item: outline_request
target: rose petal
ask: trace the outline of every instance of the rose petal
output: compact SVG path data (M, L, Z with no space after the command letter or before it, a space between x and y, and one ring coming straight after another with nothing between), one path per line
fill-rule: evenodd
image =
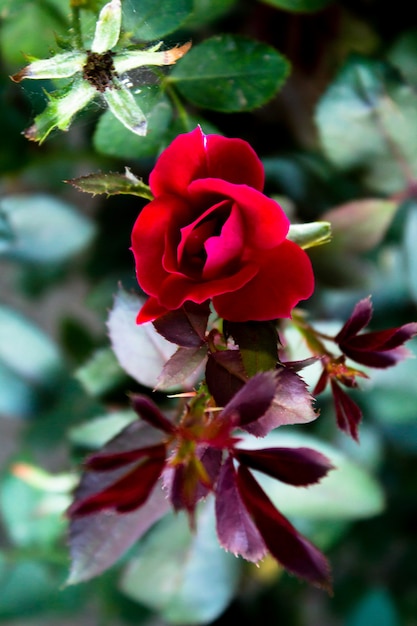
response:
M134 225L132 233L132 251L135 256L137 280L142 289L149 295L157 295L161 284L168 275L164 268L162 263L165 252L167 235L170 231L173 215L177 221L176 228L178 232L178 223L186 223L189 218L190 210L181 199L174 196L168 196L152 201L143 208ZM173 247L176 252L178 242L173 242ZM179 234L177 231L177 239Z
M263 190L264 180L264 172L262 164L254 151L248 143L240 139L230 139L215 135L204 135L199 126L194 131L177 136L160 156L149 178L150 187L155 197L161 194L170 193L184 196L191 181L201 178L220 178L238 184L244 183L259 190Z
M204 180L195 180L190 184L189 189L193 204L206 206L208 203L213 204L226 197L234 201L239 210L244 230L244 241L246 246L262 250L274 248L284 240L289 230L289 220L278 203L264 195L259 191L245 184L236 185L224 180L208 178Z
M273 250L268 250L258 255L259 269L255 276L243 286L230 293L219 295L214 294L213 305L220 317L232 321L259 321L290 317L292 309L301 301L311 296L314 289L314 276L310 260L306 253L296 244L287 240Z

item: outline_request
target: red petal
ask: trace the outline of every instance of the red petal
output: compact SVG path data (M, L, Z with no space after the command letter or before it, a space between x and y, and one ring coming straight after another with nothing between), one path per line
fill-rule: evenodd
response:
M247 184L262 191L264 183L264 172L262 164L254 151L248 143L240 139L231 139L216 135L205 135L198 126L193 132L177 136L159 157L149 179L150 186L155 197L165 192L180 195L185 195L190 182L197 179L210 177L223 179L236 184Z
M151 322L168 312L169 310L159 304L157 299L153 297L149 297L146 302L140 310L136 318L136 323L141 324Z
M314 276L310 260L306 253L295 243L287 240L273 250L258 252L256 258L259 268L255 276L245 284L231 293L227 293L213 297L213 305L220 317L232 321L242 322L247 321L264 321L279 318L287 318L291 316L291 311L300 301L308 298L312 295L314 288Z
M224 180L207 179L194 181L190 186L190 192L194 205L198 206L217 203L220 199L229 198L237 205L244 228L244 241L249 248L269 249L274 248L284 240L289 230L289 220L278 203L248 185L234 185Z
M248 470L243 466L239 466L237 480L238 489L244 503L251 515L270 553L288 570L298 576L303 578L316 585L329 589L330 585L329 568L327 561L321 552L295 529L289 521L277 510Z
M132 233L132 251L135 258L137 278L139 284L148 295L159 295L159 289L160 285L168 275L163 266L163 258L167 247L166 242L171 232L173 221L175 233L171 234L174 238L173 248L176 252L179 233L179 224L187 223L192 217L189 206L176 196L163 196L149 203L143 208L134 225Z

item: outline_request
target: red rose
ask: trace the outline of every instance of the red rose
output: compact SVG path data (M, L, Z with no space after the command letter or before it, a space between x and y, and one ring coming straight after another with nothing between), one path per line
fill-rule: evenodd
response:
M239 139L231 139L216 135L204 135L199 127L192 132L178 136L160 156L150 176L150 186L155 198L141 212L133 228L132 247L135 258L138 283L150 297L137 316L138 323L150 321L169 311L178 309L188 300L199 304L210 298L219 316L230 321L261 321L290 316L292 308L312 294L314 283L312 268L307 254L296 244L285 238L289 229L289 221L278 204L263 194L264 172L262 164L249 144Z

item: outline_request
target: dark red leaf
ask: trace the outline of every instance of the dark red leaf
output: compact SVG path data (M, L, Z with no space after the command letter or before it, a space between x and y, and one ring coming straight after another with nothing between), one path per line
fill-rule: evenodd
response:
M340 429L349 434L358 442L358 427L362 417L362 412L358 405L345 393L333 378L331 380L331 387L335 405L337 422Z
M194 382L199 373L199 368L204 362L207 356L207 347L205 344L196 348L191 348L179 347L177 351L173 354L165 364L158 378L156 389L168 389L179 385L181 386L190 385L190 377Z
M136 394L131 396L131 401L134 411L147 422L154 427L167 433L171 433L175 431L175 427L162 413L156 405L145 395Z
M270 553L288 570L298 576L330 591L331 586L328 562L321 552L295 529L293 525L277 510L251 474L249 470L243 466L239 466L237 478L237 485L241 498L252 517Z
M238 416L237 425L243 427L263 417L270 407L276 393L277 385L277 377L275 371L269 371L260 373L249 379L246 383L234 396L225 407L222 413L222 419Z
M153 324L156 330L167 340L180 346L188 348L197 348L203 345L205 338L205 334L210 313L209 301L199 304L189 301L185 302L183 306L175 311L171 311L154 320Z
M146 502L146 506L128 513L121 514L113 510L105 510L87 516L71 518L69 526L69 542L72 561L68 584L75 584L89 579L100 574L114 564L125 551L129 548L159 519L168 511L170 504L162 489L157 484Z
M236 555L240 555L248 561L257 562L263 558L267 551L265 544L260 534L243 503L237 488L235 471L232 459L229 457L222 466L216 490L216 501L215 505L217 532L221 546Z
M226 350L209 354L205 375L208 388L218 406L225 406L243 386L247 379L240 354L238 350Z
M97 471L111 471L125 466L139 460L144 457L152 457L154 453L158 458L160 449L160 443L155 446L152 446L115 453L110 453L108 454L101 452L94 454L87 458L84 464L87 469Z
M165 463L166 450L163 444L153 450L153 454L140 464L136 466L113 483L104 489L84 498L77 498L68 509L68 517L74 517L87 515L108 509L113 509L121 513L131 511L141 506L147 499L160 476Z
M175 510L180 510L184 509L192 514L198 501L207 496L210 490L210 486L214 486L220 469L222 455L222 451L205 445L200 445L197 451L197 457L201 462L208 477L210 485L205 484L202 482L195 465L191 463L187 465L183 464L168 469L168 472L164 472L164 480L165 486L169 491L169 497Z
M283 482L298 486L305 486L316 483L329 472L334 467L331 463L325 456L318 452L309 448L301 448L271 448L255 450L246 450L235 448L234 453L235 458L241 463L254 469L258 470Z
M308 390L307 385L297 373L283 367L275 372L276 388L275 395L269 408L263 416L256 420L243 426L246 431L258 437L264 437L273 429L285 425L299 423L306 423L314 420L318 417L313 408L313 403L314 399Z
M354 336L370 322L372 315L372 304L369 296L368 298L363 299L356 304L350 317L336 336L335 339L337 343L343 342Z
M410 355L410 351L401 345L417 334L417 323L409 323L397 328L393 328L382 331L370 332L355 336L344 342L339 342L339 346L348 357L355 361L371 367L383 368L395 365L398 361L402 360Z

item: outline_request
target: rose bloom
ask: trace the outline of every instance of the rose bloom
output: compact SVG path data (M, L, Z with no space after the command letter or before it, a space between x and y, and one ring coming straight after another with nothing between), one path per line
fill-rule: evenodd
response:
M264 185L264 170L259 158L248 143L240 139L204 134L199 127L192 132L178 136L159 157L148 181L155 199L144 207L134 226L132 236L132 249L135 259L138 284L150 297L137 316L138 323L148 322L170 311L178 309L187 301L202 303L210 298L219 317L235 322L258 321L289 317L294 306L312 295L314 279L309 257L297 244L287 239L289 220L279 205L262 193Z

